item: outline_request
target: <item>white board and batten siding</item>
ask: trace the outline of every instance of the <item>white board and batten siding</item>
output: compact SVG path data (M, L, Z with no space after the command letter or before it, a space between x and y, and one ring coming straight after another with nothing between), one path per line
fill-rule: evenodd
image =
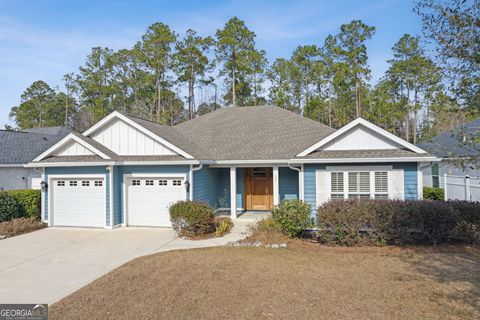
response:
M348 172L370 172L370 192L373 196L375 185L375 179L374 172L387 172L388 182L388 199L395 199L404 200L404 173L403 169L395 169L391 166L361 166L357 167L343 166L327 166L326 170L316 170L316 205L317 207L331 200L331 172L344 172L344 186L343 191L345 195L345 198L348 198Z
M120 119L114 118L110 123L92 135L93 139L116 153L120 155L177 155L177 153L147 135L136 128L126 123Z
M358 150L393 149L397 149L401 147L401 146L387 138L363 126L356 126L342 135L331 141L321 148L323 150Z
M55 156L86 156L95 155L95 153L88 149L87 148L76 141L72 140L69 142L64 146L57 150L52 154Z

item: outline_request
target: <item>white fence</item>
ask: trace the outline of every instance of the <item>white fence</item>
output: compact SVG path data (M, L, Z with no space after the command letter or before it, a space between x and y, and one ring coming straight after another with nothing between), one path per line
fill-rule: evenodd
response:
M444 190L445 194L445 200L459 200L476 201L480 201L480 177L458 176L444 174L444 178L445 184Z

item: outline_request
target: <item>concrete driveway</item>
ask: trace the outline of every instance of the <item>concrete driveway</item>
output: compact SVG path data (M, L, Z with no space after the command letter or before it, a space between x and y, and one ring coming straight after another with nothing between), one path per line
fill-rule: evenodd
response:
M137 257L158 252L180 249L220 246L243 237L249 221L245 220L236 223L231 233L221 238L197 241L193 241L177 238L175 233L172 229L154 228L120 228L112 230L77 228L48 228L0 241L0 303L46 303L51 304L57 301L117 267Z

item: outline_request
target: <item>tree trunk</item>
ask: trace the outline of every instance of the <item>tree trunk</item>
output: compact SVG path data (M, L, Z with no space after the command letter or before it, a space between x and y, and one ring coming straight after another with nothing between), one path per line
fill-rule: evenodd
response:
M235 68L233 68L232 71L232 99L233 107L236 107L236 91L235 80L236 82L235 75Z
M359 89L359 85L358 80L356 75L355 78L355 90L356 112L356 116L357 118L361 116L360 98Z
M161 105L160 100L161 96L160 79L160 75L157 76L156 87L157 96L156 103L156 107L157 109L156 120L159 124L160 123L161 117L160 118L161 109Z
M194 107L195 109L194 102L194 82L191 78L189 81L189 118L192 119L193 119L194 115Z
M332 81L330 81L329 84L329 95L328 100L329 98L328 107L328 121L330 128L332 125Z
M418 98L418 94L417 90L415 90L414 97L415 102L413 116L413 144L416 144L417 142L417 108Z

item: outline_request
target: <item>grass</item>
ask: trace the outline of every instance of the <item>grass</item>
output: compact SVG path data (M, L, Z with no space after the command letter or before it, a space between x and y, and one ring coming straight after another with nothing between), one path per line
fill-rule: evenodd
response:
M11 237L22 234L38 230L46 227L46 225L40 221L34 218L18 218L10 221L0 222L0 235L6 235L7 237Z
M480 319L480 248L467 246L450 246L406 248L347 248L325 247L303 241L301 245L296 242L291 243L288 249L274 249L243 247L222 247L161 253L136 259L120 267L53 305L50 309L50 319L266 319Z

